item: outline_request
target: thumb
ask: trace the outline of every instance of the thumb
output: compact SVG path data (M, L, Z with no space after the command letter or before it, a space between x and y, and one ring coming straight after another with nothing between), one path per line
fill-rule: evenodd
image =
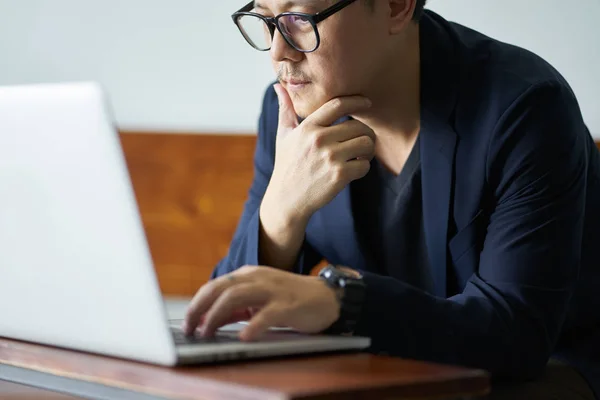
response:
M285 131L290 131L298 126L298 121L297 116L294 109L292 101L289 95L285 89L281 84L278 83L273 86L277 94L279 103L279 122L278 129L280 132Z

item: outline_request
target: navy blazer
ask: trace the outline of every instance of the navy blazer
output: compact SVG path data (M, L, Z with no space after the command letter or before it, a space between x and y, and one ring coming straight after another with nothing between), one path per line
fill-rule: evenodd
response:
M529 380L541 374L550 356L562 358L581 370L590 383L600 381L600 155L582 118L575 95L561 75L542 59L525 50L492 39L426 11L420 26L422 70L420 151L422 163L422 197L427 249L435 282L435 292L427 293L381 273L369 257L352 217L361 211L352 205L351 184L311 218L295 272L307 274L323 257L332 263L351 267L364 273L367 291L364 313L355 333L371 337L373 352L487 369L495 376ZM278 98L270 86L264 98L254 162L254 180L228 254L216 267L213 278L245 265L259 265L259 206L273 170L278 116Z

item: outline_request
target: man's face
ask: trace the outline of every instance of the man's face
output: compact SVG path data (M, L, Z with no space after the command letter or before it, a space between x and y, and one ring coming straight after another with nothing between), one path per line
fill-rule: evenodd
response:
M385 24L377 23L380 16L364 4L363 0L359 0L321 22L317 25L321 42L317 50L311 53L302 53L289 46L278 32L275 33L270 53L275 72L292 99L296 113L304 119L332 98L347 95L366 94L381 64L386 35ZM267 16L274 16L285 11L295 11L313 14L323 10L336 2L329 0L299 0L291 6L286 6L287 0L258 0L259 6L255 11Z

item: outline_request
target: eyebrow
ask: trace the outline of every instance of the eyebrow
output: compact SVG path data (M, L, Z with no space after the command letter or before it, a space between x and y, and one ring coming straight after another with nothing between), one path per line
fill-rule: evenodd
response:
M320 3L322 1L318 0L287 0L282 4L281 8L285 9L289 9L295 6L303 5L314 6ZM257 9L268 10L268 8L256 0L254 3L254 8Z

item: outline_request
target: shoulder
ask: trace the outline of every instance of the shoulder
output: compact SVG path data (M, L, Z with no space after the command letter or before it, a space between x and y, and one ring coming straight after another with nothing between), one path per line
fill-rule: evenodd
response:
M456 49L457 63L461 64L462 75L468 74L473 80L483 80L491 83L506 82L511 84L510 88L515 87L523 87L536 84L545 81L553 81L568 85L563 76L546 60L537 54L522 47L501 41L458 23L446 20L442 17L428 10L427 15L429 25L436 27L438 32L443 31L450 39Z
M551 121L561 120L554 128L562 127L577 133L585 132L585 128L577 99L571 87L561 73L542 57L524 48L500 41L457 23L447 21L433 12L427 16L449 36L456 49L457 77L453 122L457 134L464 139L489 140L500 131L516 125L526 126L530 129L543 126L550 127ZM552 129L546 134L557 136L570 134Z
M462 25L447 21L434 13L427 17L449 37L454 47L456 73L454 86L456 91L452 117L450 122L463 147L470 150L461 161L470 165L474 162L485 168L487 180L493 186L501 180L504 173L530 171L529 177L534 179L549 171L558 162L573 163L573 170L577 169L575 159L585 156L585 145L587 132L576 96L565 78L548 62L538 55L526 49L494 39Z
M542 57L524 48L507 43L485 35L470 28L447 20L432 11L427 11L422 22L423 43L428 43L426 51L436 53L428 56L427 62L434 65L424 66L430 74L429 79L443 79L441 90L451 91L452 95L441 93L437 97L452 99L451 124L461 139L482 141L492 135L497 125L507 114L515 111L515 105L537 102L543 97L548 95L556 101L564 104L566 113L577 115L581 114L577 100L571 88L561 73ZM541 102L538 107L554 107L550 102Z

